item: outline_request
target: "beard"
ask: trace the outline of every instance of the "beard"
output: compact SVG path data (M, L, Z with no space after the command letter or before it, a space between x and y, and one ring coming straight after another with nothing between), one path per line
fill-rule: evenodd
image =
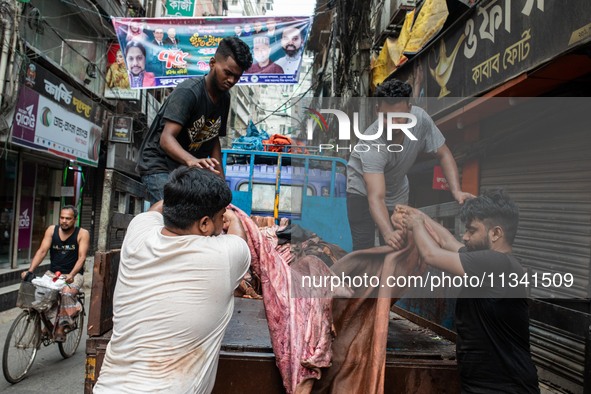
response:
M285 53L290 57L294 57L300 51L293 45L289 45L284 48Z
M472 252L473 251L490 250L492 245L490 239L490 238L487 233L486 238L485 238L478 242L472 242L468 243L466 242L464 243L468 251Z

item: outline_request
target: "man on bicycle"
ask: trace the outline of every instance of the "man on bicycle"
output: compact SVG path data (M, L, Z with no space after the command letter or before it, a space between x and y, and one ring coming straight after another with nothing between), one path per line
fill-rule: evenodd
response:
M81 309L76 300L76 295L84 283L83 274L90 239L88 230L74 226L79 212L73 205L65 205L60 212L59 225L52 225L47 228L40 246L31 262L29 269L21 273L21 278L25 278L28 272L33 273L50 251L50 268L46 274L53 277L58 272L65 276L66 285L60 291L61 301L57 324L54 333L54 340L62 343L65 339L65 329L75 323L73 319Z

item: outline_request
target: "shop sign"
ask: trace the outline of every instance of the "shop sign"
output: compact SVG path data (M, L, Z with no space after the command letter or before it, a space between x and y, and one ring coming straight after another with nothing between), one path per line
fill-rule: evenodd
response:
M413 94L421 106L421 98L452 98L452 100L442 100L441 108L431 108L429 113L436 113L453 103L459 102L463 98L477 96L555 57L591 41L591 8L587 1L558 0L491 0L473 8L472 16L437 41L429 48L392 75L396 78L407 81L413 86ZM439 104L435 101L430 100L430 104Z
M449 190L449 185L446 179L441 166L437 165L438 166L434 166L433 172L433 176L432 189L437 190Z
M79 90L75 88L47 70L38 64L31 62L27 67L24 79L23 84L48 99L58 104L69 111L101 127L103 126L104 109Z
M98 125L91 122L85 117L69 111L62 106L27 87L23 86L20 91L14 119L11 140L15 144L42 151L67 159L76 161L82 164L97 166L102 132L102 128Z
M20 202L20 210L18 222L18 249L26 249L30 248L31 241L32 223L33 198L29 196L22 196Z
M166 0L166 11L167 15L172 16L177 16L192 17L194 13L194 0Z

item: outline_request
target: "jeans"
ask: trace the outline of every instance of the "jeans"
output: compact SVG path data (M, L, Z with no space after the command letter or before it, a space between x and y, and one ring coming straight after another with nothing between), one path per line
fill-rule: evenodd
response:
M153 204L163 199L163 190L164 186L168 181L169 177L169 173L157 173L145 175L141 177L142 183L146 186L148 193L148 198L152 204Z
M349 193L347 193L347 207L348 219L352 236L353 250L359 250L371 248L376 246L376 225L371 215L369 204L367 197L365 196ZM379 232L379 245L385 245L383 238ZM391 216L393 211L389 211L389 215Z

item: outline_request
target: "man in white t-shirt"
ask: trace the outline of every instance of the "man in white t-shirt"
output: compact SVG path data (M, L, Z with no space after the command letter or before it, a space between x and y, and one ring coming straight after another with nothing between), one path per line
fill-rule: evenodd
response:
M213 390L222 338L232 315L234 305L233 292L250 265L250 256L245 233L238 218L225 208L231 202L231 192L223 179L212 172L194 167L180 167L171 173L170 178L164 189L164 200L133 219L128 228L121 250L121 258L113 305L113 332L94 392L99 393L128 393L151 392L184 393L209 393ZM225 220L228 234L222 234Z

